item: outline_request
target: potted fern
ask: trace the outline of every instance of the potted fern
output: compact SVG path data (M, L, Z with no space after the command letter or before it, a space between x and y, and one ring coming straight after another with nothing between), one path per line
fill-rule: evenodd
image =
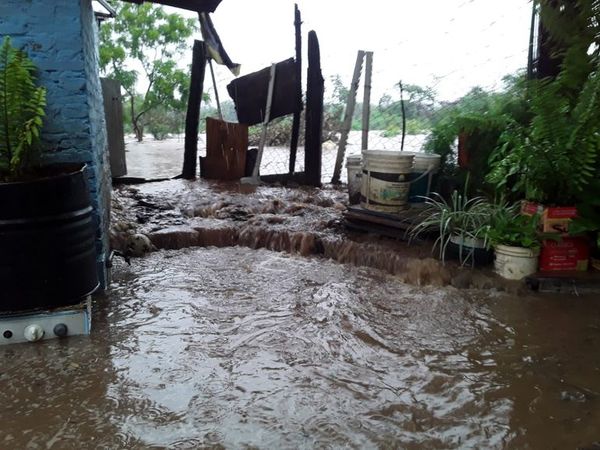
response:
M0 313L76 304L96 289L98 284L95 249L95 238L89 194L83 165L62 165L40 166L41 145L40 138L46 101L45 89L36 86L35 66L25 53L13 47L9 37L5 37L0 48L0 291Z

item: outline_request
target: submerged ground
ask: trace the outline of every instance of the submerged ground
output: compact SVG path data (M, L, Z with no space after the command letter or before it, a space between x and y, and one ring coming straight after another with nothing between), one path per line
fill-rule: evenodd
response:
M525 448L539 449L591 448L600 438L600 297L532 294L516 284L504 284L487 272L464 270L432 260L429 247L345 232L341 219L345 198L344 192L276 187L243 188L235 184L173 181L118 189L115 193L113 242L122 245L132 231L148 233L160 250L132 260L131 267L116 259L111 290L95 298L92 336L0 348L0 448L64 449L101 448Z
M0 447L5 448L292 448L577 448L600 440L600 299L582 297L512 296L496 292L412 286L378 270L262 250L202 248L156 252L128 266L118 262L112 291L95 301L93 334L88 337L0 348Z

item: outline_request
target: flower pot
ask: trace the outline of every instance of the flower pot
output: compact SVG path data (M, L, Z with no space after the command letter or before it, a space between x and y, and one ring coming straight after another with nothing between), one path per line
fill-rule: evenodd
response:
M468 237L464 237L457 235L452 235L446 249L446 254L451 258L459 261L464 265L470 265L478 267L488 265L493 262L493 251L489 249L486 249L485 243L483 239L475 239Z
M519 280L536 272L538 268L538 262L539 250L527 249L527 248L502 245L497 245L495 248L496 257L494 266L495 272L504 278L514 280Z
M76 304L98 287L95 238L89 192L85 175L85 166L58 166L46 169L39 179L20 182L0 183L0 272L0 314L36 309L47 309Z

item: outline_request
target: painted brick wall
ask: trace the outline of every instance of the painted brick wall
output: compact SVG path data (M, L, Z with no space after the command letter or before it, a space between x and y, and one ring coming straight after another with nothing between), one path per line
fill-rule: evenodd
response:
M106 282L105 262L108 252L108 230L111 186L105 123L98 67L98 49L97 28L90 0L0 0L0 36L10 35L14 45L24 49L39 69L39 81L47 90L47 103L45 123L42 132L42 140L45 152L44 159L51 162L83 162L88 164L88 177L97 228L97 252L99 272L104 286Z

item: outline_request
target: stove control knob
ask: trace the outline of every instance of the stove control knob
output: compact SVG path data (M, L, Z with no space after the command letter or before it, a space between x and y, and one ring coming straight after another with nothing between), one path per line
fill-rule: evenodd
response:
M64 337L68 335L68 328L66 324L60 323L53 328L53 332L56 336L60 337Z
M24 337L30 342L35 342L43 338L44 334L44 331L41 326L37 325L30 325L25 328L24 335Z

